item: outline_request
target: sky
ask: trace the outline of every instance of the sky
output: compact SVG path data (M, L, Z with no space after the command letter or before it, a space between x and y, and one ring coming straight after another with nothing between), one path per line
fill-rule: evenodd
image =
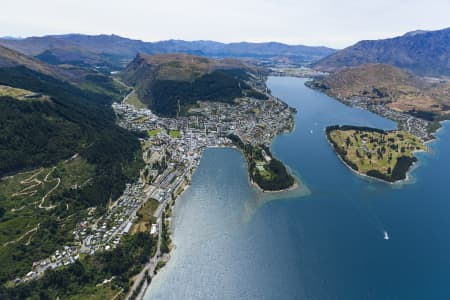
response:
M10 0L3 1L0 16L0 36L18 36L23 37L70 33L99 34L116 34L121 36L149 41L173 39L196 40L214 40L224 42L237 42L241 41L258 42L276 41L291 44L301 44L315 46L321 45L336 48L343 48L363 39L377 39L397 36L413 30L421 29L434 30L450 27L450 0L370 0L308 0L224 0L220 1L212 0L91 0L87 1L81 0Z

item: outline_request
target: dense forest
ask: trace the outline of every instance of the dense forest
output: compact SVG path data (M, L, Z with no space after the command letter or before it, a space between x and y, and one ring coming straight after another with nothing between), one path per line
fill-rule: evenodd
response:
M78 153L90 163L96 165L96 185L90 193L94 203L105 203L109 197L117 198L123 190L125 183L137 174L137 169L127 172L125 167L133 163L140 148L137 137L116 125L114 113L110 105L113 100L111 97L77 88L72 85L22 67L0 69L0 84L23 88L51 96L51 101L20 101L10 98L0 98L0 176L25 169L29 169L41 166L49 166Z
M375 170L371 170L367 172L367 175L373 177L381 179L389 182L393 182L406 179L406 175L409 169L417 160L417 158L413 157L412 157L403 156L398 158L395 166L390 176L387 176Z
M178 104L182 108L201 100L211 100L230 103L236 98L243 95L243 89L249 89L248 85L236 77L224 70L218 70L202 76L191 82L187 81L155 80L150 88L151 94L143 97L144 101L148 104L153 111L161 115L171 117L176 116L179 109Z
M276 191L286 189L292 186L295 182L293 177L287 170L283 163L273 157L268 147L264 145L254 146L248 143L244 143L238 136L232 134L228 136L238 148L242 150L247 161L249 170L249 175L252 181L256 183L263 191ZM265 159L262 155L262 149L271 158L269 162L264 165L265 171L271 176L263 176L259 170L258 172L256 161L262 161Z
M106 204L112 199L117 199L123 192L126 183L134 181L138 175L143 163L138 136L117 126L111 104L114 99L120 96L116 90L109 89L116 97L86 89L82 89L73 85L30 70L24 67L0 68L0 85L6 85L38 92L49 96L51 100L19 100L8 97L0 97L0 177L20 171L55 166L77 153L88 168L92 168L89 183L75 189L69 188L59 188L49 197L48 202L58 204L53 210L37 209L27 216L28 220L39 220L40 226L29 243L14 243L0 249L0 284L24 274L30 270L31 262L47 257L62 245L73 241L72 230L88 207L97 207L97 214L101 214L106 208ZM0 221L5 228L18 222L14 219L24 217L1 208L12 199L0 194ZM107 90L111 80L95 77L88 80L96 81ZM53 175L62 177L64 183L64 174L56 175L65 168L58 166ZM0 235L7 236L9 231L1 231Z

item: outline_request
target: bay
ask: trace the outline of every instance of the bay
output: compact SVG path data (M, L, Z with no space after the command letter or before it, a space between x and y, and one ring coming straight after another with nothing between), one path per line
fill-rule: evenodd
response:
M297 109L295 130L276 139L272 146L274 154L288 166L308 189L308 193L300 193L295 197L271 196L269 201L262 201L261 196L248 181L246 166L241 153L233 149L206 149L189 188L177 201L173 222L173 239L176 246L168 263L153 280L145 298L150 299L450 299L450 202L450 157L450 132L448 123L437 133L438 139L429 144L430 152L418 154L419 162L410 175L411 179L403 184L387 184L358 176L342 164L327 141L324 132L325 126L339 124L360 125L389 129L395 128L395 123L363 110L348 107L325 95L304 86L304 79L280 77L271 77L267 83L273 94ZM389 240L384 240L384 232L388 232Z

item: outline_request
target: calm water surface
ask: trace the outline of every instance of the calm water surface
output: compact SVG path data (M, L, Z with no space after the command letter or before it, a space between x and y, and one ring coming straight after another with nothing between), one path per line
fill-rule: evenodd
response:
M438 134L439 140L430 144L431 152L418 154L420 163L412 172L410 182L400 185L391 185L362 178L352 172L341 163L326 140L324 128L329 125L339 124L362 125L390 129L395 128L395 123L365 111L347 107L323 94L306 88L302 79L277 77L269 79L268 84L274 94L298 110L295 131L277 138L272 146L275 155L286 163L309 189L311 194L287 199L276 199L261 205L260 194L248 183L245 162L240 152L230 149L210 149L206 151L192 181L192 185L177 202L173 223L173 236L176 247L168 264L154 279L145 299L450 299L450 155L450 123L446 124ZM383 240L384 231L388 232L390 240Z

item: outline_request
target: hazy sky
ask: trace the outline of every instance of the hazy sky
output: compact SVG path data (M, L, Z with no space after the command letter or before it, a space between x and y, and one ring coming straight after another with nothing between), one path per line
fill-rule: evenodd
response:
M339 1L327 0L225 0L221 1L211 0L119 0L4 0L1 6L0 36L26 36L67 33L106 34L117 34L122 36L152 41L168 39L180 39L191 40L206 39L226 42L237 41L278 41L292 44L323 45L340 48L350 45L361 39L373 39L391 37L416 29L438 29L450 27L450 0L371 0L343 0Z

